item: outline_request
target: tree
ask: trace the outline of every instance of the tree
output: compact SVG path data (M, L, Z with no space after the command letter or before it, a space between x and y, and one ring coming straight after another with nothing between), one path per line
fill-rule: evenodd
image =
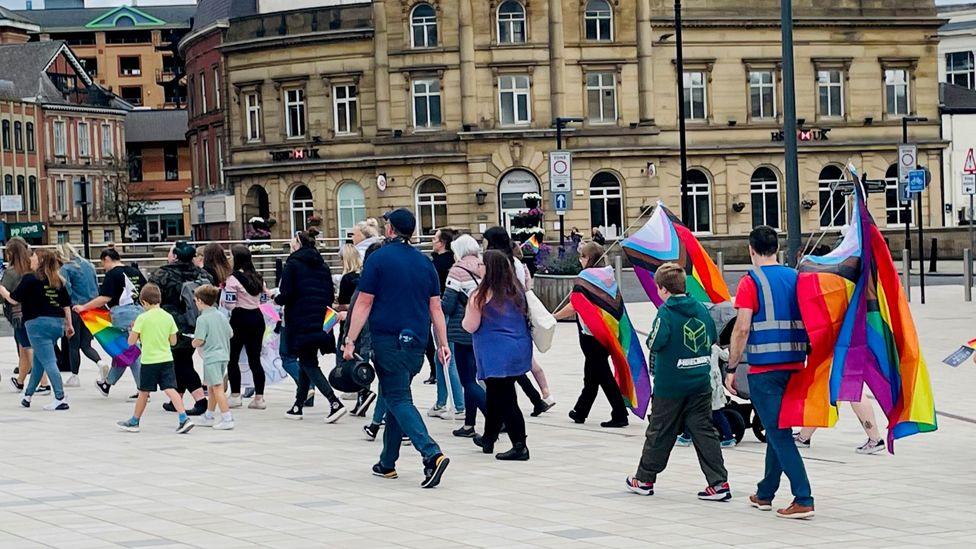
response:
M139 188L142 177L141 158L123 157L122 159L104 164L102 172L103 192L103 202L100 216L113 222L119 228L122 241L130 241L129 228L133 225L136 218L145 215L147 208L155 203L148 199L148 194Z

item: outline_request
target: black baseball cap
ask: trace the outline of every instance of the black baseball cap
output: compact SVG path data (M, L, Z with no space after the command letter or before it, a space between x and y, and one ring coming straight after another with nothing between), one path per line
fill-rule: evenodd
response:
M397 234L403 236L412 236L416 228L416 220L414 214L406 208L400 208L386 213L382 216L392 227Z

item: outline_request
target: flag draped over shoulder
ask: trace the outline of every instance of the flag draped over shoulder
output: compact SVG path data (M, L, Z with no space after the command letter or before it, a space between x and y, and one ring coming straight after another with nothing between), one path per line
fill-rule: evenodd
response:
M139 358L141 351L137 346L128 344L127 337L123 330L113 327L109 311L103 308L87 310L79 314L86 327L96 340L113 360L113 366L120 367L126 367L131 365Z
M922 356L914 323L899 277L882 234L865 206L863 196L859 190L848 233L840 245L825 257L805 257L799 267L798 298L803 321L810 335L811 347L807 368L793 375L784 397L780 419L780 427L802 426L821 427L832 426L837 418L837 401L860 401L864 384L868 386L888 419L888 448L893 452L893 439L937 429L933 396L925 362Z
M571 302L582 322L597 341L609 351L613 362L615 379L625 401L635 414L642 418L646 416L651 393L651 382L645 357L635 330L628 315L612 267L585 269L576 280L571 297Z
M638 231L623 241L622 248L635 269L637 275L645 291L655 306L660 307L663 302L658 294L654 279L654 273L661 264L673 262L684 268L687 275L687 293L701 302L717 304L731 299L727 285L717 267L692 232L680 222L674 214L659 202L649 221Z

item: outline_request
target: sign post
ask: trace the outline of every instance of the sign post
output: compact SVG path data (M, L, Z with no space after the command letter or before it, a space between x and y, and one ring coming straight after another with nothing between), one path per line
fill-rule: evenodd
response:
M908 173L917 167L917 147L913 144L907 144L907 135L904 143L898 147L898 177L899 187L904 192L898 193L902 198L903 212L902 216L905 224L905 248L911 253L910 225L912 220L911 204L912 196L908 189Z
M976 195L976 162L973 158L973 149L970 147L964 167L965 172L962 175L962 193L969 196L969 208L968 231L969 240L970 244L969 249L974 251L974 219L976 212L974 212L974 195ZM966 279L967 289L972 288L972 277ZM972 266L970 263L966 272L971 273ZM971 255L969 260L971 262Z
M557 214L562 218L566 213L566 212L572 208L572 192L553 192L552 195L553 208Z
M86 181L83 175L78 182L77 180L74 185L76 194L76 204L81 207L82 219L82 237L84 252L84 256L87 260L91 258L90 249L88 194L90 183Z
M921 303L925 305L925 281L924 258L924 233L923 224L922 195L928 183L928 172L923 169L914 169L909 171L908 176L908 191L915 195L916 201L918 232L920 289Z
M583 118L575 117L556 117L553 121L556 132L556 150L549 153L550 165L550 192L566 192L568 197L572 190L572 157L571 152L562 150L563 146L562 137L562 130L568 123L583 122ZM564 224L565 212L559 215L560 251L560 258L565 244L565 231Z

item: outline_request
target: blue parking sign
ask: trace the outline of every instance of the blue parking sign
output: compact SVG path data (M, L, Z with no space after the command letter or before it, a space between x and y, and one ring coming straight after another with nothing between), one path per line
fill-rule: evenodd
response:
M913 193L919 193L925 190L926 184L926 172L923 170L917 169L915 170L911 170L908 175L908 192Z

